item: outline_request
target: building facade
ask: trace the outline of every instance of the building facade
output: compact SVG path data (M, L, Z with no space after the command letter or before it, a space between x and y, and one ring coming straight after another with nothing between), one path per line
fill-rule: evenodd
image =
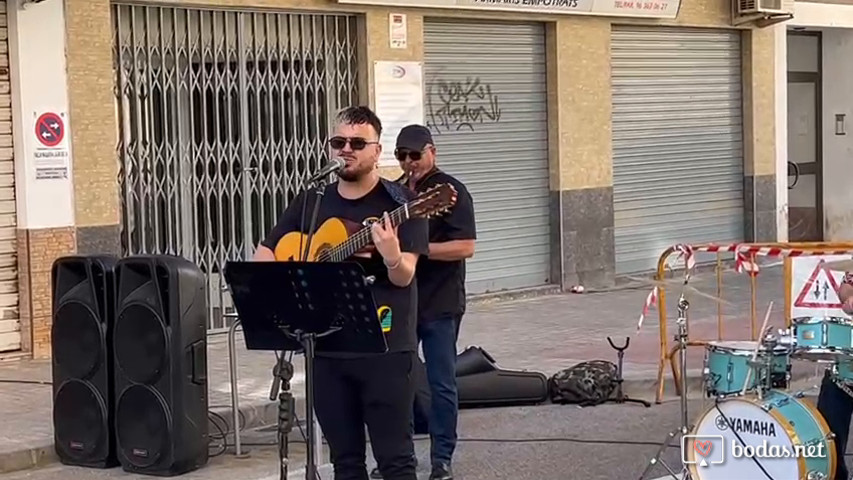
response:
M848 242L853 238L853 190L849 185L853 153L853 78L853 0L837 0L824 2L797 2L793 19L788 22L786 30L777 32L777 111L787 112L787 122L778 124L779 132L777 173L781 176L783 171L789 182L780 186L778 193L787 207L787 218L780 218L780 225L790 241L825 241Z
M479 234L477 253L468 265L468 293L610 284L619 275L652 270L664 249L675 244L777 240L777 41L784 26L733 25L732 4L721 0L502 2L426 0L286 0L146 2L95 0L46 0L40 3L6 2L10 59L4 105L2 192L4 256L0 350L39 357L50 355L50 268L56 257L77 253L165 253L186 256L201 266L210 280L210 331L226 327L222 314L230 306L219 275L226 260L248 257L298 187L299 179L320 166L333 112L352 103L369 104L384 114L386 153L402 121L421 121L434 132L442 168L464 181L474 196ZM393 72L417 72L415 84L395 87ZM391 160L382 172L391 179L400 173Z

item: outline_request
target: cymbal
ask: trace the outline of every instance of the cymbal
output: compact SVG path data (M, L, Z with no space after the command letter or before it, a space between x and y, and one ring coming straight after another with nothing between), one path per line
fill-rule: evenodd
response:
M826 262L825 267L831 269L829 270L848 271L853 272L853 258L848 259L831 262Z

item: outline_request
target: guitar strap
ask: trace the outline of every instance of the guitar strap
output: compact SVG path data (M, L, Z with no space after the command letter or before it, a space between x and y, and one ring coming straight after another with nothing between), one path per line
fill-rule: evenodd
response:
M413 196L412 192L399 183L380 177L380 180L383 186L396 203L403 205L410 201Z

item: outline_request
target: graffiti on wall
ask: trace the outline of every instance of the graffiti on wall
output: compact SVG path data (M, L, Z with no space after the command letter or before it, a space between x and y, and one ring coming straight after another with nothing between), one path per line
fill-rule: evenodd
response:
M501 117L501 111L498 95L493 93L491 84L485 83L478 77L469 77L464 80L448 80L440 79L427 87L427 127L436 133L466 130L475 132L475 126L487 123L497 123Z

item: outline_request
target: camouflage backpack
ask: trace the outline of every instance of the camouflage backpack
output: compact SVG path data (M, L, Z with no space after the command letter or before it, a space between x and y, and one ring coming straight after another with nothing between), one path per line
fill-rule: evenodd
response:
M614 391L617 385L617 366L611 362L600 360L579 363L567 369L559 371L549 379L549 392L552 402L560 404L579 404L583 406L597 405L605 402Z

